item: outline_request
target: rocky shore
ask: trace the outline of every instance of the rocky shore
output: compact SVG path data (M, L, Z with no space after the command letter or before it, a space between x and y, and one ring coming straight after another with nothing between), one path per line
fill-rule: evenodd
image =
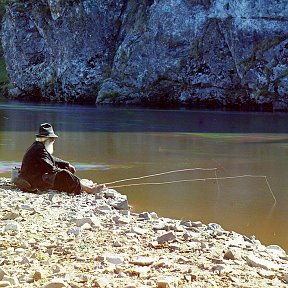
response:
M244 236L234 232L223 230L220 225L212 223L207 225L198 221L161 218L154 212L133 213L128 204L127 197L114 190L107 189L97 196L84 194L77 196L73 196L51 190L37 194L23 192L11 185L8 178L0 178L0 287L38 287L47 288L70 287L76 288L81 287L124 287L128 288L153 287L163 288L170 287L239 287L243 288L262 287L288 287L288 255L277 245L265 246L253 237Z

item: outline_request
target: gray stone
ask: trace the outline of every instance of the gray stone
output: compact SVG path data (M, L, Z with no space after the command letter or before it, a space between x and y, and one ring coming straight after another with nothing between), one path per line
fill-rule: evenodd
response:
M121 197L118 197L115 201L111 202L111 206L112 206L117 209L120 210L128 210L129 208L127 197L126 195L122 195Z
M124 261L123 257L118 256L114 255L108 255L110 256L105 256L105 259L108 263L116 265L122 264Z
M80 227L75 227L68 229L67 233L68 235L72 234L76 236L80 235L82 230L81 229Z
M115 223L118 224L128 224L130 223L130 219L125 217L115 216L112 218Z
M5 232L9 232L9 231L17 233L18 232L21 230L21 225L18 223L14 221L10 221L12 222L8 222L4 227L3 231Z
M162 234L161 236L157 237L157 242L160 244L162 244L166 242L173 241L177 238L174 232L170 231L170 232Z
M215 223L210 223L209 225L208 223L206 230L211 231L219 232L223 232L224 230L219 224Z
M107 205L102 205L96 208L96 212L98 212L102 214L105 214L111 212L112 210L111 206Z
M152 220L152 217L149 212L142 212L144 213L140 213L138 217L142 220Z

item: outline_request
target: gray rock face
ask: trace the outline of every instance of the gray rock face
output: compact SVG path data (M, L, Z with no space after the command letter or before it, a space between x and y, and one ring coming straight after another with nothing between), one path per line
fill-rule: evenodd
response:
M18 92L15 97L29 95L54 101L111 103L115 102L130 103L177 103L194 105L200 103L225 105L264 104L279 109L286 109L288 100L288 0L273 1L269 0L250 1L222 0L147 0L143 1L127 0L79 0L75 1L47 0L33 0L23 1L19 0L9 6L2 25L2 40L8 72L12 82Z

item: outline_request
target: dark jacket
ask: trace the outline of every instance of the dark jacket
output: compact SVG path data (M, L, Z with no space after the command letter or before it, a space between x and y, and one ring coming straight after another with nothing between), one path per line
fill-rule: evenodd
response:
M29 147L25 154L22 162L21 171L21 175L26 179L27 179L32 186L38 188L47 188L47 183L43 181L43 175L47 173L50 175L56 174L61 169L68 169L69 162L64 161L53 156L46 150L44 144L36 141Z

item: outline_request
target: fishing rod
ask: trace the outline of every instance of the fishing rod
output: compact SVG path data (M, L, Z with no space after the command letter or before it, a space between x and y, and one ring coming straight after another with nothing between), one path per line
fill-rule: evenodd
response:
M192 171L198 170L207 171L213 171L218 169L216 168L187 168L185 169L181 169L169 171L164 172L160 173L152 174L139 177L128 178L114 181L109 183L105 183L105 185L109 185L123 182L127 182L129 181L142 179L154 177L169 174L181 172Z
M107 187L112 189L126 187L138 186L147 185L161 185L177 183L186 182L190 182L203 181L203 182L211 180L216 180L217 182L218 191L219 191L219 187L218 180L236 179L239 178L264 178L269 191L272 196L274 200L274 206L277 202L277 200L274 194L268 181L267 176L263 175L249 175L251 174L243 175L231 176L221 177L217 177L217 173L216 172L217 168L189 168L187 169L183 169L170 171L154 174L131 178L123 179L115 181L108 183L104 184L107 186L113 184L129 181L136 180L153 177L168 174L179 172L198 170L211 171L215 171L215 177L202 178L190 179L175 180L171 181L155 182L132 183L128 184L114 185Z

